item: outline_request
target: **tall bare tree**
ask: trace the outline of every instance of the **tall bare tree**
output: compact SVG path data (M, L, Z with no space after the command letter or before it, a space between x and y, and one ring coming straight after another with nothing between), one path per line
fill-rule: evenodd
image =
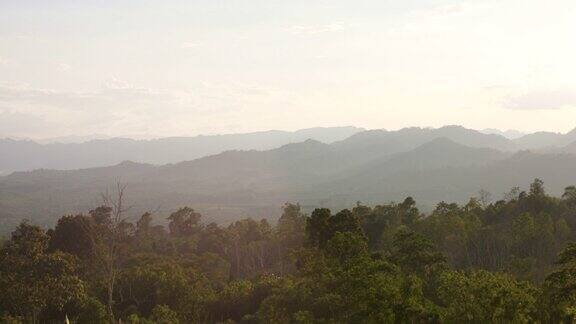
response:
M109 225L109 236L103 246L103 259L105 270L105 279L108 299L107 304L110 323L116 322L113 310L114 300L114 292L116 281L117 272L118 246L118 242L120 237L121 225L126 219L124 215L131 208L125 205L125 196L127 185L117 181L115 191L111 193L107 191L101 195L102 199L103 205L111 209L111 215Z

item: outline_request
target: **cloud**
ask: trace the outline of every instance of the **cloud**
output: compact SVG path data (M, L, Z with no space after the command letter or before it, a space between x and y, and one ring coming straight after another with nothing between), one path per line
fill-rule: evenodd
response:
M331 23L333 24L313 25L295 25L286 29L291 33L297 35L313 35L325 33L330 33L342 31L346 29L344 24L337 23Z
M576 107L576 90L541 90L539 91L533 91L514 96L508 96L503 101L503 105L505 108L517 110L548 110L559 109L569 107Z
M394 28L394 32L417 34L414 36L427 37L431 35L436 35L466 33L466 30L462 31L460 29L454 28L455 24L459 24L459 28L468 28L475 25L479 17L483 17L497 10L502 5L496 0L485 0L481 1L473 1L469 2L435 6L430 8L420 9L416 9L407 13Z
M15 60L11 58L10 59L4 56L0 56L0 67L16 67L18 66L18 62Z
M195 42L185 42L181 44L181 48L184 49L191 49L200 47L202 44Z
M68 64L64 63L58 63L56 66L57 70L61 72L66 72L70 70L71 70L72 67Z
M57 126L53 123L40 116L24 112L18 112L8 111L0 108L0 128L2 131L1 137L25 137L25 134L36 132L39 129L53 128Z
M241 117L251 116L256 118L266 112L266 109L274 105L285 106L290 103L290 93L278 88L254 84L232 83L199 83L186 89L168 89L139 87L128 82L112 78L96 91L80 92L35 88L24 85L0 85L0 128L5 130L10 136L33 137L46 137L76 134L105 133L109 135L159 133L182 135L204 132L225 131L218 126L236 121ZM11 125L26 125L25 120L35 121L30 127L7 127Z

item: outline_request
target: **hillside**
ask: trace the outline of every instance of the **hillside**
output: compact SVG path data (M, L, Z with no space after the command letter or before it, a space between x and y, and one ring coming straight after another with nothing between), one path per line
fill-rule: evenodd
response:
M35 222L48 225L63 214L84 212L98 205L101 194L118 181L128 184L128 201L133 216L148 210L167 213L180 206L190 205L199 210L210 220L225 222L249 215L257 218L277 216L280 206L287 201L301 202L305 208L328 206L335 208L351 204L358 200L372 203L402 199L410 194L427 207L440 200L461 201L483 189L491 191L496 199L516 184L524 184L534 178L542 178L554 193L558 193L566 186L576 183L576 156L569 154L540 154L525 152L514 154L489 148L467 146L445 137L434 137L439 134L450 135L449 131L419 131L405 130L386 139L388 132L382 131L361 133L343 141L327 144L312 140L290 144L271 150L230 151L190 161L160 166L128 162L109 167L65 171L43 170L16 173L0 178L0 217L3 228L10 228L23 218L28 218ZM476 140L468 140L473 145L482 145Z
M537 132L532 134L528 134L514 140L515 147L520 150L533 149L556 148L565 146L572 142L576 141L576 129L575 129L565 134L560 133L544 132Z
M469 197L477 194L479 190L485 190L491 193L493 199L499 199L514 186L519 185L522 189L526 189L532 179L539 178L544 181L551 192L557 195L561 194L566 186L576 184L576 155L568 154L538 154L526 152L521 152L508 158L483 165L477 165L439 168L432 170L408 170L383 177L366 177L366 181L355 187L337 187L332 193L334 197L347 198L349 203L356 198L369 203L374 203L384 200L399 200L406 196L412 196L423 204L429 206L439 201L455 201L462 202ZM346 178L342 183L350 182Z
M80 143L60 143L40 144L32 141L5 139L0 139L0 175L18 171L27 171L37 169L53 169L66 170L110 166L127 160L158 165L187 161L231 150L269 150L291 143L297 143L310 139L329 144L335 149L332 155L325 155L316 162L323 165L327 159L340 159L340 163L334 171L342 171L347 168L362 165L366 160L379 158L411 150L434 139L443 137L463 145L479 148L489 148L509 152L528 149L550 151L567 145L576 140L576 130L566 134L541 132L523 136L512 140L500 135L472 130L459 126L446 126L439 128L406 128L395 131L377 130L365 130L353 127L311 128L292 132L276 131L208 136L163 138L152 140L138 140L118 138L96 140Z
M560 151L561 152L573 154L576 154L576 139L575 141L569 144L564 147L561 148Z

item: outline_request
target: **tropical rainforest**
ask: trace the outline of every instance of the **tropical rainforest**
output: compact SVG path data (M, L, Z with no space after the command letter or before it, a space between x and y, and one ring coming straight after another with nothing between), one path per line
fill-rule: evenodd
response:
M576 187L570 185L559 198L547 194L543 181L536 179L524 190L513 188L501 200L489 202L484 195L472 197L464 204L441 202L429 213L420 212L411 196L394 203L367 205L360 202L343 211L318 208L305 214L299 204L286 203L277 223L246 218L225 225L205 222L201 214L189 207L182 207L168 216L167 226L157 225L154 213L143 213L136 222L129 222L125 216L129 207L123 203L124 187L120 186L101 206L86 213L60 217L53 228L45 229L23 220L0 245L0 318L2 323L45 323L69 321L73 323L469 323L572 323L576 316Z

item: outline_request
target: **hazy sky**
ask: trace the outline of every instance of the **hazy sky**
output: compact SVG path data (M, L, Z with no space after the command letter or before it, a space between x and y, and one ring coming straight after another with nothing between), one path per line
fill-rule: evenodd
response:
M408 126L435 126L458 124L473 128L491 127L504 129L568 131L576 126L576 0L244 0L128 1L0 0L0 135L37 138L70 135L102 134L115 135L187 135L343 125L392 129Z

